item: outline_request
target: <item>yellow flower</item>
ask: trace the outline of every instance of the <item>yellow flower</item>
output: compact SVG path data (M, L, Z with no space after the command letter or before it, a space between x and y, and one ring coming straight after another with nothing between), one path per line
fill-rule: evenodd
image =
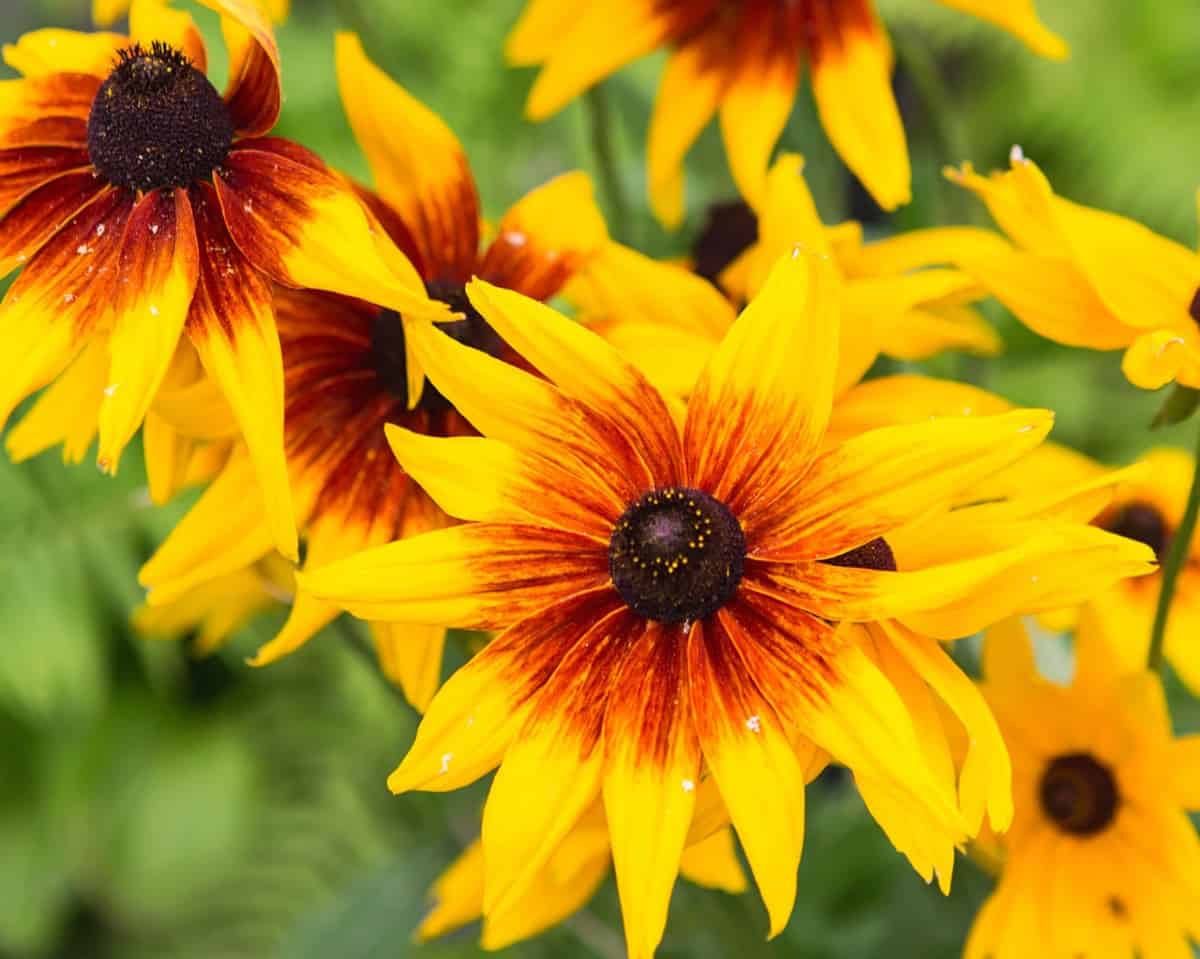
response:
M828 755L851 769L883 827L923 874L947 886L956 846L979 825L960 807L954 777L925 752L929 694L897 689L874 659L887 654L952 702L968 702L975 691L933 640L913 642L900 629L884 651L869 649L854 626L973 605L1011 569L1055 545L1027 534L1016 550L954 541L968 555L960 562L899 571L887 538L1037 446L1051 426L1048 412L1028 410L874 430L823 449L832 403L839 321L838 281L827 261L797 253L784 258L711 356L685 408L664 396L602 339L540 303L476 280L467 289L473 305L543 379L462 345L425 324L412 332L429 377L483 436L437 439L393 427L392 446L405 469L462 525L374 549L301 575L300 588L361 615L504 631L436 694L409 753L388 782L392 791L456 789L499 767L484 811L485 915L503 914L535 884L558 845L599 796L603 803L631 958L649 957L663 934L670 892L701 800L714 789L733 823L777 934L791 915L804 828L805 770ZM1091 529L1093 535L1121 545L1124 565L1147 568L1144 548ZM987 802L1000 829L1005 824L1004 793L981 791L977 819ZM971 733L992 720L968 706ZM971 774L988 777L993 764L978 757Z
M776 161L767 178L759 216L743 205L724 205L698 240L694 271L719 285L734 304L744 304L758 292L776 260L798 245L831 259L842 279L842 316L836 389L839 393L859 380L881 353L900 359L922 359L947 350L964 350L992 356L1002 348L998 337L971 305L986 296L986 290L966 272L941 266L972 252L1006 251L1006 241L989 231L965 227L918 230L865 244L860 224L849 222L827 228L821 221L803 175L803 160L787 153ZM660 264L613 242L567 289L586 322L641 367L659 389L686 396L708 357L733 322L736 308L684 268Z
M845 162L886 210L909 202L911 177L904 131L891 86L892 52L871 0L536 0L530 0L508 42L507 53L512 64L542 66L526 107L529 117L542 120L627 63L661 46L672 51L660 86L649 133L648 158L651 203L660 220L677 225L684 213L683 157L717 112L734 180L752 206L759 206L770 155L790 115L802 66L811 68L813 90L825 132ZM1037 53L1056 58L1065 57L1067 47L1038 21L1032 0L941 0L945 5L968 12L1015 34Z
M482 945L489 950L499 949L535 935L567 918L588 902L611 868L611 847L602 804L595 803L560 843L533 884L502 913L489 915L483 920ZM436 881L431 890L433 907L416 932L422 942L445 934L483 917L485 867L482 843L476 839ZM747 883L735 851L732 833L726 826L690 844L681 855L680 873L694 883L732 893L744 892Z
M297 543L282 443L283 378L270 292L272 282L339 291L433 319L449 314L444 305L430 303L411 264L376 230L351 190L311 152L286 140L268 137L280 110L279 57L269 25L246 0L207 0L220 13L232 60L230 85L222 98L205 75L206 51L190 16L154 0L134 0L130 36L41 29L4 48L4 59L24 77L0 83L0 276L25 265L0 305L0 424L27 395L47 385L17 452L25 455L65 441L70 456L79 457L98 431L100 466L115 472L121 453L148 413L176 355L195 352L232 410L265 495L270 540L285 556L296 557Z
M1010 170L982 177L967 166L946 175L979 195L1014 245L1006 251L968 251L956 260L1032 330L1059 343L1101 350L1124 349L1123 371L1132 384L1154 390L1174 380L1191 387L1200 387L1200 257L1182 245L1158 235L1132 220L1059 198L1036 164L1014 147Z
M1013 758L1015 815L1012 827L1000 843L1006 859L998 885L976 919L966 950L966 959L1073 959L1082 955L1094 959L1170 959L1191 955L1187 939L1200 940L1200 844L1185 811L1200 809L1200 736L1174 739L1159 677L1143 669L1127 672L1109 656L1086 618L1077 637L1075 678L1069 688L1055 685L1038 676L1024 628L1014 622L993 630L986 641L984 692L1002 727Z
M393 423L427 436L460 436L474 432L446 398L424 380L400 315L377 301L282 289L274 295L286 397L283 429L296 523L307 539L306 565L322 565L369 546L449 525L451 521L409 477L390 453L383 425ZM345 33L337 40L337 64L342 94L352 126L368 158L379 193L357 187L361 199L407 257L429 297L447 304L463 317L441 327L456 339L499 355L511 355L464 295L464 285L474 274L540 299L550 298L607 237L586 176L577 172L560 177L525 196L501 219L489 244L481 245L479 204L475 183L460 144L445 124L368 60L357 38ZM169 604L207 582L233 574L269 554L272 547L259 501L249 493L250 472L245 449L237 447L218 477L141 572L150 605ZM370 617L385 674L400 683L418 709L428 704L440 678L445 632L438 624L419 625L402 617ZM202 383L182 377L158 410L184 440L225 420ZM338 608L300 593L280 634L259 651L253 662L263 666L297 649L337 615ZM177 448L168 440L148 450L151 479L174 468Z
M110 27L130 12L132 0L92 0L93 20L99 27ZM291 0L249 0L277 23L281 23L287 18ZM165 4L169 0L157 0Z

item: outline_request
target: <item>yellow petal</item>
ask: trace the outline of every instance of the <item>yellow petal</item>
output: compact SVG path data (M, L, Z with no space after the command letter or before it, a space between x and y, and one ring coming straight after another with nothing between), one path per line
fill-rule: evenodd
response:
M200 270L195 224L187 193L177 189L172 195L155 190L138 201L127 223L118 268L123 281L117 285L115 300L115 327L108 342L111 356L108 381L100 408L98 464L104 470L115 474L122 451L141 424L170 365L192 303ZM81 245L81 254L90 248Z
M3 60L24 77L44 76L63 72L65 64L69 64L72 72L85 73L106 78L117 61L118 51L129 44L129 38L117 33L91 32L46 28L25 33L15 43L3 45ZM111 24L117 17L113 17L101 25Z
M705 32L674 50L669 59L656 95L655 105L648 134L647 172L651 207L656 217L668 227L675 228L682 222L685 210L685 180L683 170L684 157L716 112L727 83L727 75L713 47L711 33Z
M881 352L898 359L913 361L928 358L947 351L963 351L985 356L994 356L1002 351L1003 342L985 319L973 308L942 306L933 308L907 310L895 323L881 325Z
M918 635L894 623L881 623L881 629L897 651L948 706L966 730L969 745L960 773L958 786L961 807L968 832L973 835L978 832L986 809L992 830L1005 831L1013 818L1012 773L1008 752L994 717L974 684L933 640Z
M911 197L911 173L903 126L891 89L892 53L886 36L873 10L863 17L856 7L829 8L828 21L819 28L821 34L811 54L812 85L823 127L844 162L855 173L880 206L889 211L908 202Z
M1185 369L1194 370L1200 363L1200 339L1193 335L1189 337L1174 329L1163 329L1143 334L1137 337L1127 349L1122 360L1122 371L1132 384L1143 389L1156 390L1179 378Z
M149 49L155 41L163 42L184 53L195 68L203 74L207 69L207 56L203 38L189 14L185 11L174 9L165 0L132 0L129 14L131 39Z
M690 393L720 340L655 323L618 321L610 323L594 323L589 325L642 372L651 383L665 396L687 397Z
M798 250L778 261L761 293L742 313L711 358L696 387L688 409L685 436L691 482L725 502L738 516L756 497L769 502L791 479L790 469L804 466L814 453L825 430L832 405L838 330L839 284L829 261ZM792 357L805 356L812 375L796 377ZM787 445L772 441L777 436L789 436Z
M690 881L702 886L721 890L733 894L739 894L747 889L747 881L736 852L732 830L724 828L684 850L680 863L680 873Z
M336 37L336 58L339 87L346 112L356 137L366 155L378 193L408 227L429 276L463 283L471 276L478 254L480 212L475 184L460 143L444 122L369 60L356 34L341 31Z
M958 263L962 260L987 257L1008 252L1011 245L994 231L973 227L934 227L897 234L865 244L845 245L838 251L838 259L847 275L859 277L896 275L930 266Z
M798 507L768 526L770 532L756 551L762 554L792 558L823 558L839 555L922 515L941 504L948 505L953 496L1035 448L1047 435L1054 421L1051 412L1042 410L1018 410L1000 415L943 419L878 429L855 436L818 458L805 478Z
M107 379L109 359L103 343L95 340L87 345L62 375L43 391L33 406L9 432L5 443L13 462L20 462L62 442L64 462L75 464L83 461L97 432L98 422L96 415Z
M239 453L231 456L226 467L179 523L139 573L139 581L149 590L148 601L152 606L168 603L199 584L250 565L272 551L272 542L260 499L255 494L254 471L247 455Z
M386 677L401 688L409 702L418 711L423 712L427 709L441 681L443 655L447 631L439 626L376 622L370 625L381 669Z
M506 40L505 55L511 65L526 66L537 64L549 57L569 28L576 12L576 4L562 0L530 0L525 5L520 18Z
M444 935L481 917L483 904L484 864L482 843L477 839L436 879L430 891L433 907L422 921L416 932L417 939L422 942Z
M1200 735L1191 735L1174 740L1169 747L1170 753L1168 764L1171 771L1172 788L1176 802L1189 811L1200 810Z
M94 22L99 26L110 26L123 16L129 8L130 0L92 0L92 14Z
M157 505L165 505L184 487L184 479L196 441L181 435L165 420L152 410L147 413L143 426L143 451L151 500ZM97 389L102 389L103 378ZM103 370L101 377L108 371Z
M974 15L1006 30L1026 43L1030 49L1042 56L1057 60L1064 59L1068 56L1068 49L1064 41L1044 26L1038 18L1032 0L957 0L939 0L945 5Z
M730 814L769 914L771 937L782 931L791 915L796 891L796 875L803 845L805 818L805 777L786 730L775 710L745 678L746 672L734 640L722 624L710 621L694 628L688 642L688 672L689 696L705 760Z
M237 421L255 471L261 498L249 496L250 501L265 505L267 522L277 549L290 560L298 557L298 539L283 437L283 364L269 282L239 252L222 225L211 186L192 194L202 253L200 275L186 330L209 377L218 384Z
M667 37L674 24L672 12L649 0L632 0L616 5L589 4L575 10L566 30L557 36L555 44L530 92L526 112L530 119L541 120L552 115L585 90L634 59L652 50ZM536 50L538 44L530 38L535 31L535 27L522 25L519 29L525 36L515 42L518 59L523 60L521 46L531 43Z
M629 959L651 959L665 929L669 903L692 818L701 756L689 711L682 701L686 679L683 647L664 629L651 629L631 651L614 680L614 693L605 715L605 747L603 796L624 923Z

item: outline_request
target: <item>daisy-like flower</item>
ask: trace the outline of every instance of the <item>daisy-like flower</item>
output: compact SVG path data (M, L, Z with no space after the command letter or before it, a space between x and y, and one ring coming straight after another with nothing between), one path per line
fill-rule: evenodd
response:
M569 917L585 905L611 871L611 845L602 803L597 803L585 813L558 846L535 881L520 898L512 902L505 912L483 917L485 867L482 842L476 839L436 881L429 893L434 904L417 931L417 938L425 942L483 918L481 942L485 949L499 949L535 935ZM679 870L683 877L699 885L737 894L746 890L747 882L735 850L732 831L726 826L688 846L681 855Z
M992 801L992 819L1004 828L1006 791L981 792L978 811L960 811L953 778L929 763L917 727L930 731L845 623L881 621L963 601L1047 544L1024 544L1016 553L973 542L963 562L899 572L886 537L1037 446L1051 425L1050 413L1030 410L876 430L823 450L833 396L838 334L838 280L827 261L796 252L784 258L714 352L684 409L665 397L602 339L545 306L477 280L467 288L475 308L544 379L461 345L428 325L414 329L414 341L430 378L483 436L439 439L392 427L391 443L403 466L447 512L468 523L372 550L302 575L299 587L362 616L505 630L438 691L405 760L388 781L393 791L457 789L500 765L483 814L484 915L502 914L529 889L572 826L602 798L631 958L651 956L663 932L671 889L703 795L715 789L737 832L777 934L791 915L803 830L805 770L828 753L873 791L872 810L896 843L928 878L948 883L954 852ZM971 699L970 684L936 646L917 646L900 633L889 650L953 704ZM964 709L972 740L986 741L987 710Z
M1014 147L1009 170L982 177L968 166L946 172L951 179L979 195L1014 245L998 252L967 251L956 261L977 278L1024 323L1040 335L1067 345L1102 350L1124 349L1123 370L1131 384L1153 390L1173 381L1200 388L1200 256L1178 243L1158 235L1135 221L1058 197L1037 165Z
M829 227L822 223L803 174L803 159L786 153L770 168L758 216L744 203L716 207L693 247L692 270L727 293L728 302L682 269L667 268L614 243L568 289L584 320L638 364L659 387L685 396L710 354L734 320L736 309L757 294L776 260L798 245L831 259L842 279L842 306L836 389L838 394L858 381L881 354L905 360L923 359L951 349L993 355L1002 348L999 338L972 305L988 294L982 285L966 272L944 266L969 253L1001 252L1009 248L1002 238L990 231L967 227L924 229L866 243L860 224L851 221Z
M508 41L507 55L514 65L542 65L526 109L533 119L547 118L589 87L633 60L661 46L672 50L659 90L649 133L648 156L650 199L657 216L670 226L679 223L684 213L683 157L717 112L733 178L746 199L757 208L771 154L791 111L802 66L807 64L823 126L836 150L881 206L889 210L909 201L911 176L904 132L891 86L892 53L871 0L571 0L531 0ZM1065 44L1038 21L1032 0L941 0L945 5L968 12L1015 34L1038 54L1058 58L1066 56Z
M130 35L39 30L4 48L4 57L24 78L0 83L0 275L25 265L0 305L0 424L27 395L52 382L34 410L40 435L25 434L22 449L29 453L64 440L78 454L98 430L100 467L115 472L122 451L145 417L176 354L194 349L231 407L264 491L272 541L286 556L295 557L297 544L282 444L283 378L271 299L271 282L354 294L427 319L450 315L444 304L430 302L415 270L373 222L350 188L315 155L291 142L267 136L280 110L279 58L269 25L249 0L209 0L221 16L231 55L230 86L222 97L206 77L204 43L189 16L156 0L134 0Z
M133 0L92 0L93 21L99 26L109 27L128 14ZM249 0L258 6L275 22L282 23L287 17L290 6L290 0ZM170 0L158 0L158 2L165 4Z
M1174 738L1159 677L1144 669L1126 671L1109 655L1085 618L1076 639L1076 674L1070 687L1056 686L1039 676L1024 629L1016 621L990 632L985 648L985 694L1001 724L1013 758L1015 814L1012 828L1000 842L1005 862L997 888L976 919L966 950L966 959L1021 959L1034 955L1048 959L1133 959L1174 959L1192 954L1187 940L1200 940L1200 844L1186 811L1200 809L1200 737Z
M447 398L426 381L406 339L406 324L394 309L376 303L308 291L278 290L275 300L286 393L284 432L297 523L307 541L306 565L321 565L363 548L448 525L451 521L407 475L388 448L383 425L392 423L426 436L457 436L475 433ZM566 174L531 192L501 218L489 243L481 244L479 199L462 146L446 125L369 61L357 37L346 33L337 38L337 65L341 91L352 126L368 158L379 194L360 188L361 197L414 264L429 296L447 304L463 318L441 326L452 338L496 355L507 354L504 345L467 299L463 286L474 274L541 300L551 297L608 237L586 175ZM239 447L222 472L141 572L151 607L174 603L211 581L237 574L269 553L273 547L260 506L247 493L248 461ZM445 630L436 626L372 619L382 666L419 708L427 704L439 681ZM261 650L253 662L263 666L297 649L339 613L339 608L300 594L280 635ZM179 434L194 432L195 388L186 384L170 394L160 413L172 416ZM176 451L167 443L163 462L151 461L151 477L172 467Z

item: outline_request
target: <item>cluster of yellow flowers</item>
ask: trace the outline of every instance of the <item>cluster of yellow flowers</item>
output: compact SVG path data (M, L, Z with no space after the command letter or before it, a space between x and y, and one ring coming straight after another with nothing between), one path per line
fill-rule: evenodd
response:
M104 23L128 14L129 34L39 29L3 49L20 78L0 83L0 271L21 270L0 306L0 421L41 390L6 439L15 460L58 446L76 463L98 439L98 464L110 472L140 429L154 502L200 484L204 492L140 573L149 598L137 621L150 634L196 631L210 650L261 608L290 602L288 622L252 661L264 666L297 649L345 610L370 623L382 670L425 715L413 746L388 782L393 792L455 790L495 770L479 841L438 882L424 937L482 917L484 945L499 948L572 914L614 867L630 957L648 959L661 941L676 874L736 892L745 888L735 834L777 934L791 917L804 832L806 785L832 762L848 768L870 813L919 874L948 891L957 851L971 849L1003 871L965 946L968 958L1183 957L1200 933L1200 846L1186 811L1200 809L1200 737L1173 738L1156 664L1162 653L1200 693L1200 551L1190 543L1196 505L1191 458L1166 449L1117 472L1046 440L1054 418L968 386L909 374L863 380L877 356L920 359L951 348L993 354L1001 344L975 306L992 295L1041 335L1075 346L1125 350L1124 369L1134 385L1200 387L1200 256L1127 220L1059 198L1033 162L1014 149L1010 169L985 178L964 167L947 175L982 198L1002 231L940 226L867 243L858 223L822 223L795 154L771 159L805 63L830 141L883 208L908 202L910 177L887 40L870 0L531 0L507 45L512 63L540 66L528 113L543 118L632 59L663 45L671 49L648 138L649 202L667 225L684 214L683 155L716 114L743 203L717 209L688 264L658 262L610 239L586 174L569 171L533 191L487 228L464 150L444 123L371 62L357 36L335 38L344 109L374 175L372 188L348 179L302 145L269 135L281 110L280 61L269 19L286 5L216 0L231 71L223 96L206 77L206 48L191 18L164 0L107 1L95 10ZM1066 55L1026 0L942 0L1011 31L1043 56ZM1069 687L1039 677L1022 615L1075 631L1076 670ZM495 634L439 690L447 627ZM983 681L963 673L944 644L985 632Z

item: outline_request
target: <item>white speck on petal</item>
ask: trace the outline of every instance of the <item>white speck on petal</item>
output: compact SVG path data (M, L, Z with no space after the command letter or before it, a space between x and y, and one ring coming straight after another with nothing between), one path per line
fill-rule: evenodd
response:
M82 244L77 247L77 255L87 255L94 252L94 248L89 246L86 244Z
M1014 164L1027 162L1022 148L1019 144L1014 144L1010 151L1010 162Z
M527 243L528 239L524 233L516 231L506 233L506 239L509 244L513 246L522 247Z
M106 386L103 390L104 395L110 397L114 395L117 391L119 387L119 384L113 384Z
M753 732L758 733L761 731L761 718L756 714L751 716L747 719L745 724L748 729Z
M453 757L453 753L447 752L442 755L441 759L440 774L445 774L448 772L450 763Z
M683 779L681 783L682 788L685 793L691 793L695 788L695 784L693 780L689 779Z
M160 316L160 311L157 306L153 304L149 306L149 311L151 315L156 316Z
M158 224L151 224L149 229L152 235L157 235L160 228Z
M71 293L64 294L62 299L64 303L69 304L74 302L76 298L75 294Z
M97 225L95 229L95 233L97 237L101 237L105 234L106 228L105 224L102 223Z

